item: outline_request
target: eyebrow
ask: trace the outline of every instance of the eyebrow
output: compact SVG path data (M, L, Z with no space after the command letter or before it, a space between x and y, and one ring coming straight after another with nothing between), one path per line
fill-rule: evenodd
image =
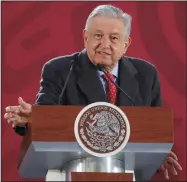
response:
M120 34L116 32L109 34L112 35L118 35L119 37ZM103 34L104 33L100 30L97 30L95 31Z
M115 35L119 36L121 34L117 33L113 33L110 35Z
M97 29L97 30L94 31L97 32L104 33L102 31Z

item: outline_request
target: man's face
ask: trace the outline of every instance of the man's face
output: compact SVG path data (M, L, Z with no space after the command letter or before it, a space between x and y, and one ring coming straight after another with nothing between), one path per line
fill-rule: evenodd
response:
M119 60L125 53L127 49L130 44L130 38L126 39L125 36L125 28L123 23L122 20L98 16L99 17L94 17L90 22L88 28L88 30L83 30L83 35L85 47L87 50L88 56L91 61L95 64L99 64L104 65L110 67L114 67L115 65Z

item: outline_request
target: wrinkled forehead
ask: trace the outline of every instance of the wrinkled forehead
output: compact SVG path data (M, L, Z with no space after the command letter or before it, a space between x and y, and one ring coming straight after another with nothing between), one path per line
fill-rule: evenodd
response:
M90 20L88 25L88 29L87 30L91 32L99 32L105 34L124 34L125 32L125 27L123 21L123 20L115 18L106 17L102 16L97 16L91 19Z

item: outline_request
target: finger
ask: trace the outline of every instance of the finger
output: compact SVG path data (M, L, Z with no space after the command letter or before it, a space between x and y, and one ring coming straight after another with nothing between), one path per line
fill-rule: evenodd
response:
M166 169L162 172L164 172L164 175L166 179L169 179L168 171L167 168L163 167Z
M12 124L15 123L20 122L20 117L17 117L16 116L9 118L7 121L7 122Z
M4 116L5 119L8 119L12 117L12 113L5 113Z
M175 159L176 160L178 160L177 156L174 152L170 151L169 156Z
M178 174L177 171L173 165L170 167L170 170L173 175L177 175Z
M11 113L5 113L4 118L6 119L10 119L18 116L18 114L10 112Z
M18 100L19 105L23 108L26 109L27 107L27 103L21 98L23 97L19 97Z
M173 166L173 160L172 163L168 161L166 161L164 163L165 168L168 169L169 171L171 171L172 174L177 175L178 174L174 166ZM174 160L174 159L173 159Z
M30 111L26 109L22 108L20 108L20 112L27 115L30 114Z
M160 171L162 171L163 172L166 179L169 179L168 171L166 167L163 165L160 166Z
M14 128L17 126L13 123L12 126Z
M19 108L21 107L17 106L7 106L5 109L6 112L12 112L19 113Z
M168 179L169 179L168 171L169 170L165 169L164 174L165 178Z
M162 164L159 169L159 171L164 172L165 170L164 166Z
M21 122L16 121L18 120L9 120L8 122L13 125L11 126L14 128L17 126L25 126L25 125L24 121L23 123Z
M11 106L7 106L5 109L6 112L11 112Z
M12 124L12 126L15 126L13 127L18 126L24 126L26 124L26 120L25 122L21 117L17 116L18 117L14 117L12 118L7 120L9 124Z
M21 107L20 110L20 112L24 113L22 114L30 115L32 108L30 104L25 102L20 96L18 100Z
M177 161L171 157L168 157L166 161L168 163L174 166L174 168L178 170L182 170L182 168L180 164L177 162L179 161Z
M6 121L10 124L15 125L19 123L17 119L13 118L9 119Z
M7 122L10 123L8 124L13 123L12 119L8 119Z

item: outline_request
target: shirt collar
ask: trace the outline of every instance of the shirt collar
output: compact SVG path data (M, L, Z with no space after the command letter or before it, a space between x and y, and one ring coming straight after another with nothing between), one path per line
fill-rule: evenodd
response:
M119 63L117 63L115 67L113 69L111 73L112 74L117 78L118 76ZM98 70L98 72L99 76L103 76L105 74L103 72Z

